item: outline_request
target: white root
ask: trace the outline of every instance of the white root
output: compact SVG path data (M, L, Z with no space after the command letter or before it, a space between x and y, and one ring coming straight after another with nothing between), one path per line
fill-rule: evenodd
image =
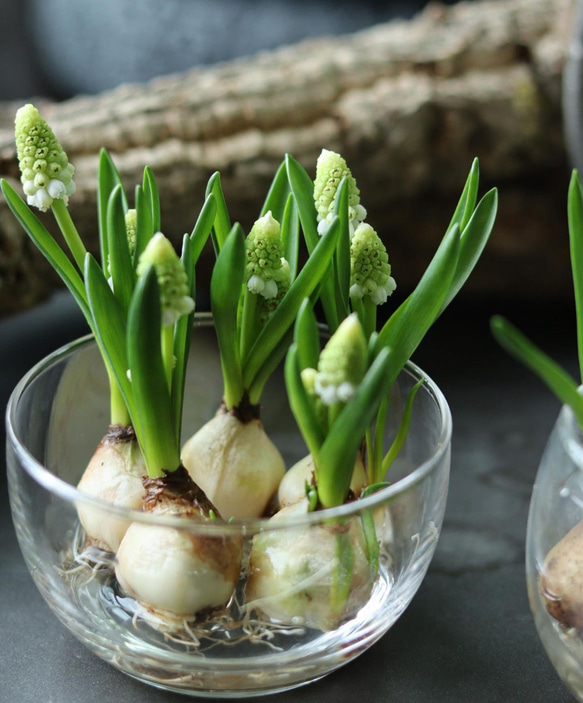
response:
M200 486L224 518L253 518L263 515L285 472L285 466L282 456L267 435L259 418L244 423L232 413L220 412L191 437L182 448L182 462L196 484Z

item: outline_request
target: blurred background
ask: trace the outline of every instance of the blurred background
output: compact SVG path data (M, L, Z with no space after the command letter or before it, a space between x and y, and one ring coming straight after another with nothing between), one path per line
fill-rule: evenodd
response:
M131 0L0 0L0 57L3 66L10 66L0 74L0 100L43 95L63 100L80 93L95 93L128 82L141 82L160 75L251 55L262 49L270 49L309 37L349 33L390 19L411 17L426 5L426 0L264 0L142 0L138 3Z

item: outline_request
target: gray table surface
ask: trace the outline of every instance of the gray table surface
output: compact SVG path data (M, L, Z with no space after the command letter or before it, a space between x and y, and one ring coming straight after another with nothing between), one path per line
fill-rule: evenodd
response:
M268 703L351 701L422 703L566 702L573 700L552 669L537 636L527 603L524 572L524 544L528 504L537 463L560 406L537 381L504 354L490 338L487 321L492 312L505 312L574 372L576 360L572 309L549 305L543 308L496 304L473 306L456 303L441 319L413 358L444 389L454 416L454 432L450 492L443 531L429 572L410 607L387 635L355 661L313 685L263 699ZM154 689L128 678L86 650L54 617L37 592L20 555L9 512L4 469L0 474L0 543L5 545L0 571L0 701L7 703L97 703L102 701L156 703L185 700L179 696ZM0 323L0 397L4 406L15 383L30 366L58 346L84 333L84 326L69 298L61 293L48 304Z

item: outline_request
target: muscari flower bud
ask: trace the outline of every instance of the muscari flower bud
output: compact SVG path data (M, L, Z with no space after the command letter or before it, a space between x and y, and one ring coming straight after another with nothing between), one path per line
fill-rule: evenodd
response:
M366 210L360 203L360 192L344 158L335 152L323 149L317 161L316 174L314 185L314 199L318 215L318 233L323 234L326 230L327 226L332 217L335 197L342 178L346 177L348 182L348 197L350 228L351 236L356 227L366 216Z
M371 226L365 223L361 223L356 230L352 239L350 248L351 260L351 284L349 293L352 298L360 299L367 294L375 304L379 305L386 302L387 298L397 288L394 278L390 276L391 270L386 249L380 238Z
M326 420L328 412L326 406L320 397L316 390L316 386L318 379L318 370L308 367L301 370L301 377L302 383L309 397L312 399L315 411L320 420L324 423Z
M137 219L137 211L134 209L129 209L125 216L125 223L128 243L130 255L133 256L135 252L136 248Z
M194 308L194 300L188 295L187 278L185 270L171 243L162 233L158 232L152 237L138 261L137 272L138 276L143 275L149 265L154 265L160 290L162 313L162 324L169 327L184 314L189 314Z
M367 346L362 327L357 315L354 313L345 318L320 354L318 366L318 372L314 380L314 389L325 405L331 405L336 402L347 402L355 393L366 372Z
M68 161L67 156L48 124L32 104L27 104L18 110L15 119L15 135L17 154L23 187L29 205L37 206L42 212L48 210L55 199L61 199L67 204L70 195L74 194L76 186L73 180L74 168Z
M246 281L248 289L253 293L259 294L266 299L274 299L285 285L287 278L289 288L289 266L284 267L283 246L280 235L280 225L273 217L270 210L265 215L257 220L246 239L247 260L246 271Z

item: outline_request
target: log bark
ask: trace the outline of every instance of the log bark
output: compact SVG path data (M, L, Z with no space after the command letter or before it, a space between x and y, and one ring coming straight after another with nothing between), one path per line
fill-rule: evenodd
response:
M285 152L290 152L312 172L322 146L342 152L351 166L369 214L368 220L385 239L396 280L405 291L418 280L446 227L474 156L480 159L483 189L496 184L500 190L500 213L495 233L469 285L474 295L506 295L531 298L570 296L565 208L568 175L561 120L561 75L567 48L571 10L571 0L479 0L448 7L433 4L411 21L395 21L344 37L312 40L245 59L157 79L146 84L125 86L93 97L78 97L60 104L36 101L76 167L77 192L70 202L70 212L91 251L97 251L95 187L98 149L103 146L111 152L129 192L140 180L144 164L152 166L161 191L163 231L176 242L194 224L210 174L219 169L232 217L248 228L258 214L270 181ZM0 316L37 302L56 282L2 201L0 205ZM0 176L18 180L12 129L16 104L1 104L0 109ZM212 264L210 254L202 261L201 281Z

